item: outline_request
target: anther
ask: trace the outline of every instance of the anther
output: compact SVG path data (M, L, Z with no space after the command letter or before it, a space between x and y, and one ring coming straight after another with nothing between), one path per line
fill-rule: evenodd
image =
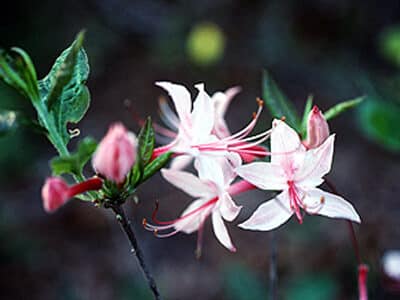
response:
M257 97L256 100L259 106L263 106L264 102L261 98Z
M282 121L286 121L286 117L284 116L283 116L279 119Z
M325 202L325 197L321 196L320 201L321 204L324 204Z
M142 222L142 226L146 227L147 226L147 222L146 218L143 218Z

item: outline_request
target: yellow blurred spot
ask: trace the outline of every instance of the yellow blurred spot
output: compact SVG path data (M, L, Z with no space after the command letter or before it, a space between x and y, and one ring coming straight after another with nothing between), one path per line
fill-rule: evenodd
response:
M205 66L211 65L219 61L222 57L224 53L225 43L225 36L220 27L213 23L208 22L204 23L200 23L195 26L190 33L187 40L187 53L189 57L194 63L200 65Z

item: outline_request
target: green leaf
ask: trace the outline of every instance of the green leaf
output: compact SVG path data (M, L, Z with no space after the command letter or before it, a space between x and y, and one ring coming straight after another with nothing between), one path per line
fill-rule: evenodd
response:
M265 69L263 72L262 87L263 99L266 105L274 118L280 118L285 117L288 124L292 127L298 131L300 131L300 121L292 103L283 93L268 72Z
M328 110L324 113L324 116L327 121L334 118L340 114L358 105L362 102L364 101L365 97L363 96L364 97L359 97L354 99L342 102L335 105Z
M63 51L61 55L56 60L52 68L47 76L39 81L40 94L44 103L46 104L48 112L53 116L57 130L61 136L64 143L67 144L70 139L70 136L66 128L67 123L78 123L84 116L89 106L90 100L90 95L88 89L85 84L88 78L89 72L88 58L82 46L84 37L84 32L80 32L75 40L70 47Z
M3 49L0 49L0 77L4 82L18 90L22 94L33 102L37 102L40 101L36 72L31 60L27 53L22 50L22 49L14 47L8 52Z
M71 174L80 175L84 167L89 160L96 149L97 145L96 141L91 138L87 137L79 143L78 148L76 152L67 156L62 156L51 159L51 167L54 175L59 175L67 173Z
M170 151L159 156L148 164L145 168L144 171L143 178L142 176L141 182L143 182L152 176L167 164L170 159L172 154Z
M306 137L307 131L307 126L308 116L312 108L313 102L313 95L309 95L306 102L303 114L301 125L301 134L303 139L307 138Z
M369 138L388 150L399 152L400 150L400 133L398 126L400 123L400 106L381 99L368 99L360 108L360 118L361 128L367 136Z
M142 169L143 168L144 168L151 158L153 152L155 141L154 131L152 126L152 122L150 117L148 117L145 123L140 132L138 139L138 161Z

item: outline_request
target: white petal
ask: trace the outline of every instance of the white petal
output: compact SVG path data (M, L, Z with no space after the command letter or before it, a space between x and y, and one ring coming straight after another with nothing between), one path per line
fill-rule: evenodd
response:
M176 230L189 234L195 231L197 231L202 224L211 212L213 207L214 206L208 206L204 208L193 214L186 217L185 216L194 211L207 202L202 199L200 200L195 200L185 209L181 215L182 220L176 222L174 226Z
M230 184L237 176L236 169L242 164L242 160L239 154L237 153L230 152L225 156L226 160L225 161L222 165L222 170L224 177L224 183L225 187L230 185Z
M221 190L225 189L224 188L224 175L222 165L227 158L216 156L204 155L200 155L195 158L195 162L194 165L199 174L199 178L203 180L208 180L214 182L217 187Z
M219 201L219 209L221 214L224 219L231 222L232 221L237 217L242 207L243 206L237 206L236 204L228 193L224 193L220 198Z
M190 164L193 159L193 157L189 155L180 155L172 159L172 161L170 165L170 169L177 170L181 170L185 168Z
M214 195L214 191L211 186L197 177L192 174L188 172L168 169L162 169L161 172L163 177L169 182L186 193L194 197L199 197L212 198Z
M317 214L333 218L338 218L347 219L359 223L361 223L360 217L352 205L347 201L341 197L337 195L332 194L319 189L315 188L306 191L304 202L306 206L305 210L311 214Z
M289 206L289 199L287 191L284 191L275 198L264 203L260 205L249 219L242 223L238 225L240 227L244 229L251 230L268 231L276 228L283 224L291 217L293 213Z
M221 244L228 249L233 252L237 251L236 250L235 246L233 245L230 237L226 227L218 211L214 211L212 214L212 221L214 233Z
M164 89L168 92L171 97L173 101L181 123L185 122L190 114L192 105L191 102L191 97L189 91L185 87L181 85L163 81L164 82L156 82L155 84L160 87Z
M219 92L215 93L212 98L215 100L215 104L217 111L216 113L223 118L229 105L231 101L241 90L241 88L237 86L228 89L223 93Z
M302 187L307 187L311 188L320 185L323 181L323 177L330 171L333 158L334 144L334 135L331 135L323 144L318 147L314 149L308 150L305 155L304 161L302 166L296 174L294 178L298 185Z
M262 162L255 162L249 164L243 165L237 168L236 171L238 175L247 181L261 189L268 190L284 190L287 186L287 180L279 166L274 165L270 163Z
M195 87L198 89L199 93L195 100L192 115L192 125L193 135L196 140L202 141L206 137L211 134L211 132L214 126L214 105L209 95L205 92L204 88L204 84L197 84Z
M271 163L275 164L280 165L284 164L293 153L297 150L303 150L304 152L304 147L301 143L298 133L283 121L275 119L273 122L273 126L271 136L271 153L272 151L271 159Z

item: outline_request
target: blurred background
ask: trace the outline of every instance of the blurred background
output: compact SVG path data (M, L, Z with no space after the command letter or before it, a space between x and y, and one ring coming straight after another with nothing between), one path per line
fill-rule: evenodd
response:
M355 205L364 222L356 228L362 255L370 267L369 288L371 299L400 299L399 295L386 289L381 258L388 249L400 249L400 160L400 2L330 0L310 1L216 1L106 0L32 1L14 0L0 9L0 47L20 46L31 55L40 77L45 76L56 58L72 41L78 30L87 29L85 45L90 60L91 74L88 84L91 91L92 103L87 115L79 125L82 136L90 135L100 140L111 122L122 120L133 132L139 129L134 117L123 105L126 98L131 101L134 114L153 117L157 121L157 100L164 92L153 85L156 80L167 80L185 84L194 92L193 84L204 81L209 94L240 84L242 90L228 111L227 119L232 131L240 129L248 121L256 107L255 98L262 95L261 86L262 68L268 69L301 114L307 95L311 94L323 111L340 101L366 95L366 99L361 106L338 117L329 124L337 134L335 158L330 178L341 193ZM122 233L110 212L74 200L51 216L42 210L40 190L46 176L50 175L48 160L57 154L45 138L28 131L20 130L0 140L0 299L55 299L70 300L93 299L101 300L152 299ZM216 241L209 223L205 229L202 259L195 259L196 235L179 234L169 239L159 239L142 229L142 217L150 217L156 200L160 201L159 219L169 219L177 217L191 199L157 177L139 191L140 205L126 205L148 260L166 299L268 299L269 232L244 232L235 225L249 216L254 208L269 197L260 192L237 196L237 202L246 205L238 220L227 226L239 251L233 255ZM321 217L307 217L302 227L294 220L277 230L278 252L279 299L357 299L356 261L345 222ZM0 82L0 108L21 109L33 114L28 102ZM270 126L270 116L264 111L260 129Z

